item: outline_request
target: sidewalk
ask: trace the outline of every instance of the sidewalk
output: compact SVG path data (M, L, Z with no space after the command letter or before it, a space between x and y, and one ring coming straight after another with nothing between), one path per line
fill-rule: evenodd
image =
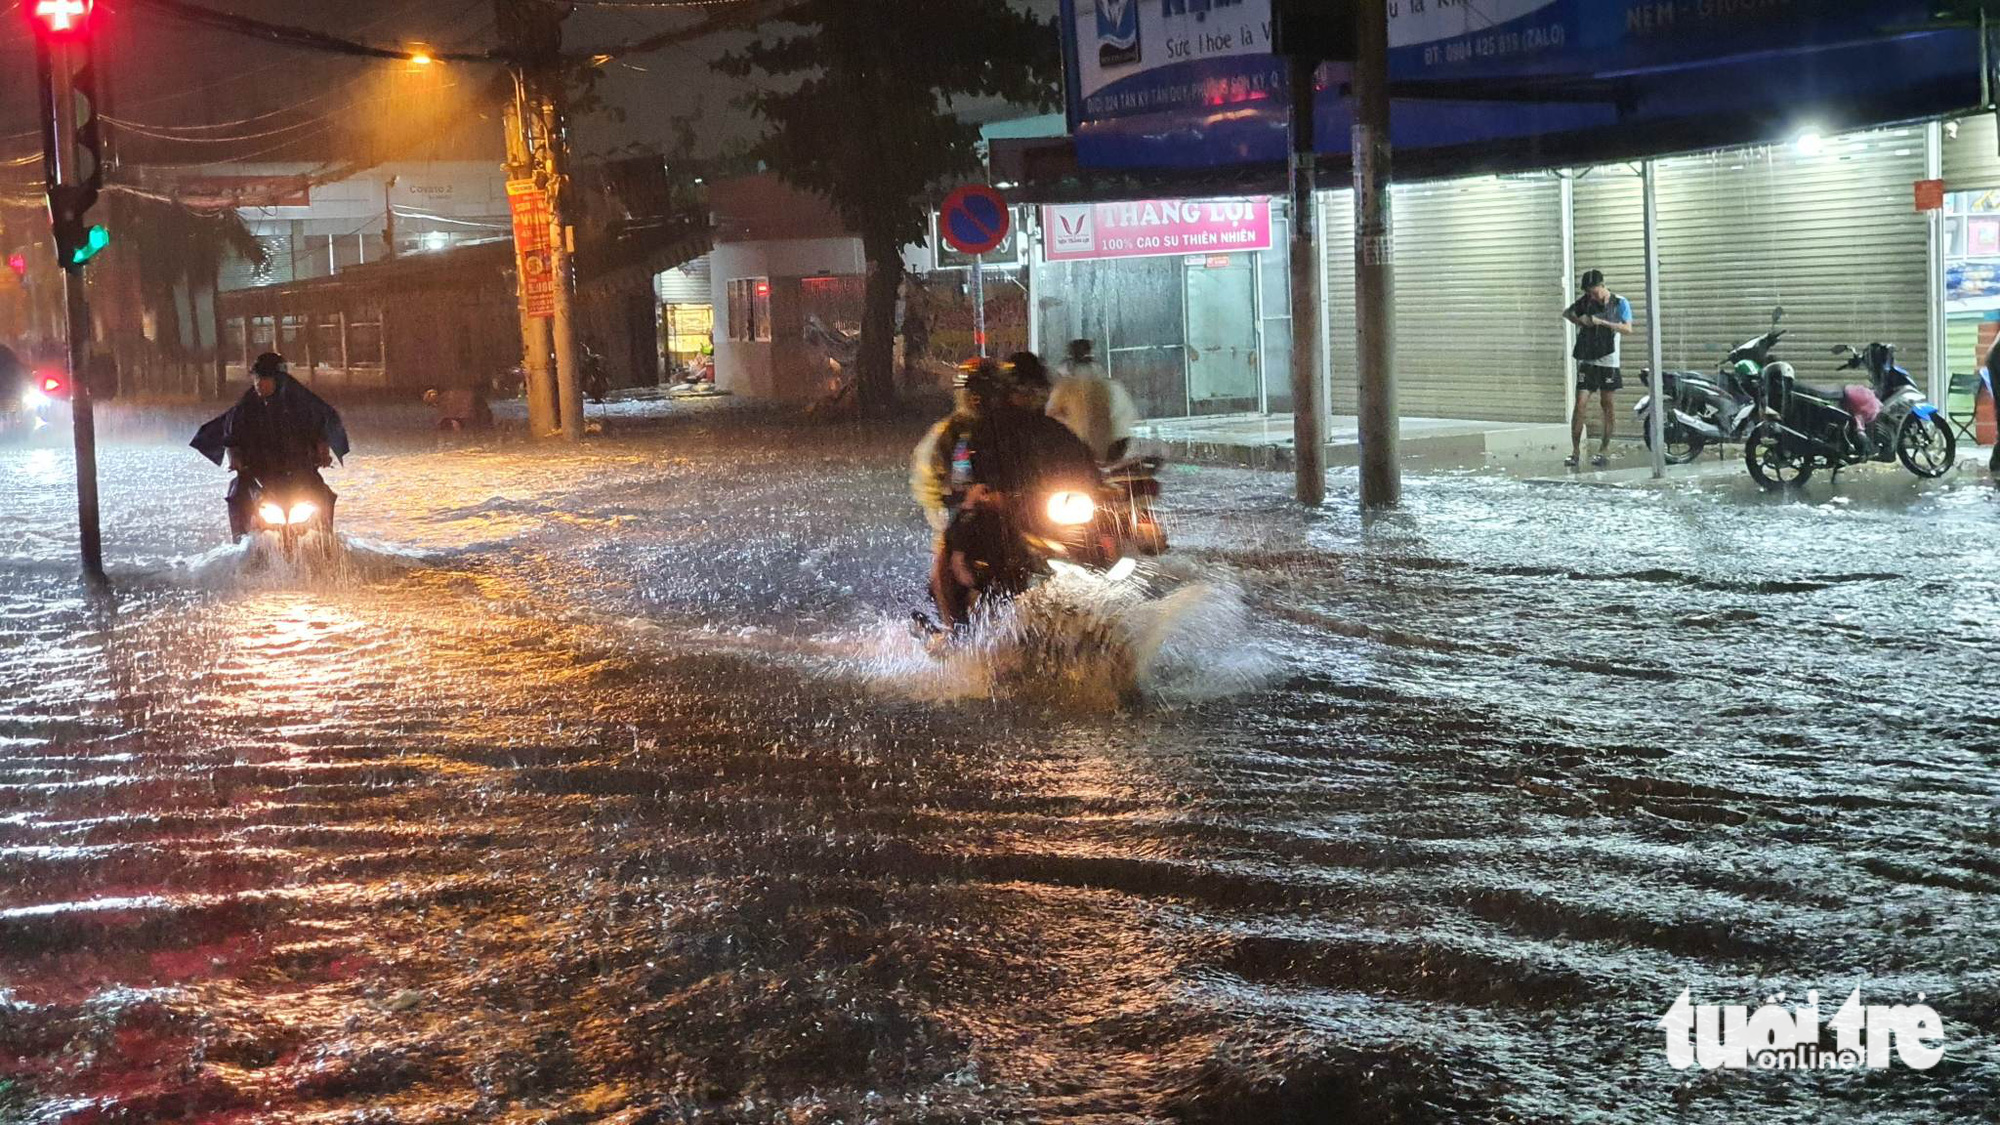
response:
M1400 420L1400 461L1405 472L1418 473L1472 469L1503 473L1532 483L1571 484L1617 488L1646 488L1681 484L1722 485L1749 480L1740 443L1711 447L1694 463L1669 467L1666 479L1655 481L1647 448L1636 431L1614 438L1607 467L1570 469L1562 465L1569 452L1568 425L1406 417ZM1284 415L1158 420L1136 426L1136 435L1147 444L1164 448L1172 461L1289 471L1293 463L1292 415ZM1350 415L1333 416L1327 443L1327 463L1330 468L1354 467L1359 461L1358 419ZM1984 472L1988 450L1967 444L1959 449L1959 472ZM1844 471L1843 480L1870 475L1879 467L1892 479L1901 473L1900 467L1870 465ZM1595 442L1586 444L1586 458Z
M1416 471L1471 468L1542 471L1559 466L1569 447L1566 425L1407 417L1400 419L1400 455L1406 467ZM1165 447L1172 458L1189 462L1287 470L1293 463L1292 415L1281 415L1159 420L1137 426L1138 438ZM1329 467L1350 467L1358 464L1360 447L1356 416L1335 415L1326 436Z

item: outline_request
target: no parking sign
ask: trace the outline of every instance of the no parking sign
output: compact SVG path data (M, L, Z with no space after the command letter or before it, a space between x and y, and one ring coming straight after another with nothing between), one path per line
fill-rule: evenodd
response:
M1011 226L1011 208L998 191L986 185L966 185L952 192L940 207L939 232L946 244L962 253L980 255L993 251L1005 241Z

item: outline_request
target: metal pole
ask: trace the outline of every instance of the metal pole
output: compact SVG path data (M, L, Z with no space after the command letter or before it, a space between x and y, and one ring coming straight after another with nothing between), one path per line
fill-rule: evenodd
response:
M83 572L88 580L103 581L103 571L93 403L89 378L90 319L81 267L62 261L68 375L72 409L79 520L79 544ZM58 41L46 46L47 69L42 73L49 98L44 104L54 116L46 136L51 146L48 156L49 186L79 182L76 145L78 103L74 86L75 53L71 44Z
M1037 249L1040 238L1039 224L1033 207L1026 210L1027 217L1022 224L1020 236L1024 270L1027 278L1026 295L1029 310L1028 321L1028 350L1039 355L1042 351L1041 313L1039 295L1040 283L1036 266Z
M1289 268L1292 351L1290 375L1293 405L1295 496L1300 504L1316 508L1325 500L1325 440L1321 426L1318 317L1320 304L1318 260L1315 243L1316 161L1314 119L1316 60L1295 55L1290 61L1291 119Z
M1575 169L1559 172L1562 250L1562 265L1556 295L1561 298L1557 307L1566 307L1573 299L1571 288L1579 276L1575 247ZM1577 365L1573 358L1577 329L1565 318L1563 322L1563 349L1565 377L1565 396L1566 422L1573 426L1577 395Z
M1949 327L1946 305L1946 256L1944 212L1937 210L1927 213L1928 228L1927 325L1928 390L1931 402L1943 403L1947 400L1950 378ZM1926 179L1943 180L1943 124L1936 119L1926 124Z
M1653 479L1663 479L1666 475L1665 417L1674 405L1663 392L1665 384L1658 248L1657 171L1655 161L1648 159L1643 164L1643 215L1649 361L1653 376L1654 407L1649 413L1649 430Z
M988 354L983 271L983 255L974 255L971 282L971 293L974 306L975 340L977 355L984 359Z
M384 181L385 259L393 259L398 253L393 196L393 190L400 178L392 174Z
M1400 502L1399 425L1395 380L1394 297L1394 248L1391 194L1392 183L1388 57L1388 6L1385 0L1365 0L1357 6L1357 58L1352 72L1356 113L1352 144L1356 207L1356 302L1361 503L1364 509L1391 507Z

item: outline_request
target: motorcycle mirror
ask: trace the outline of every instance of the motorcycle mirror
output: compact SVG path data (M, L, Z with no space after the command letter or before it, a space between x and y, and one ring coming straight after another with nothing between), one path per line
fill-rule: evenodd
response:
M1844 344L1834 346L1831 354L1835 356L1841 356L1849 354L1851 350L1849 346Z
M1783 306L1778 306L1773 309L1772 316L1772 323L1774 327L1784 319L1785 311Z

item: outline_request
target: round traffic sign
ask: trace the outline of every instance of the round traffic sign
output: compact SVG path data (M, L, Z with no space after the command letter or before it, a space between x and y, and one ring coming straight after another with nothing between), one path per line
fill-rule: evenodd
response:
M999 192L986 185L967 185L957 189L946 198L940 210L939 226L941 238L952 248L962 253L978 255L993 251L1007 239L1011 223L1011 209Z

